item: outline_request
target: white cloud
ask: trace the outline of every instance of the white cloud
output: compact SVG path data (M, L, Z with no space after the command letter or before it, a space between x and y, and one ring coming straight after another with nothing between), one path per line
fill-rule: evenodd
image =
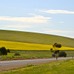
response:
M51 18L52 17L47 17L39 15L33 15L29 17L18 17L4 16L0 16L0 22L1 26L0 24L0 29L13 30L18 30L23 31L28 30L32 30L32 28L35 29L36 27L45 25L50 22Z
M60 33L64 33L66 31L58 30L52 30L48 29L50 30L46 29L48 30L43 31L47 33L53 33L51 34L56 33L54 34Z
M11 25L7 25L8 28L13 28L17 29L15 28L20 29L24 29L22 28L26 29L24 28L30 28L31 26L32 25L27 25L23 24L19 25L21 24L15 24Z
M44 29L43 33L45 33L49 34L62 36L74 38L74 30L57 30L53 29L55 30L51 29Z
M74 11L64 10L40 10L43 12L51 14L74 14Z
M17 17L5 16L0 16L0 21L12 21L23 22L27 23L25 22L32 23L47 23L49 19L52 19L50 17L46 17L39 15L34 15L36 16L28 17Z
M63 30L52 30L48 29L50 30L46 29L45 32L50 33L56 33L54 34L61 33L74 33L74 31L73 31L69 30L71 31Z
M4 29L13 30L23 30L31 28L34 24L30 24L18 22L5 22L4 24L0 25L0 29Z
M1 26L0 24L0 29L8 29L11 30L9 29L16 30L21 30L30 29L30 28L42 25L48 23L48 22L51 18L52 17L47 17L39 15L33 15L30 17L16 17L4 16L0 16L0 22Z

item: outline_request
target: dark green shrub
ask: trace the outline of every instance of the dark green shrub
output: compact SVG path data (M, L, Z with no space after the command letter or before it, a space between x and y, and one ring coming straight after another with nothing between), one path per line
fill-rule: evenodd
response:
M0 50L1 55L7 55L7 51L5 47L1 47Z
M53 57L57 56L53 53L52 56Z
M59 50L55 50L54 53L54 54L58 54L59 52Z
M50 48L50 51L53 52L53 48Z
M57 56L62 57L66 57L67 56L66 52L62 51L58 53L60 54Z
M10 53L10 51L11 50L7 49L7 52Z
M17 52L13 55L16 56L20 56L20 53Z

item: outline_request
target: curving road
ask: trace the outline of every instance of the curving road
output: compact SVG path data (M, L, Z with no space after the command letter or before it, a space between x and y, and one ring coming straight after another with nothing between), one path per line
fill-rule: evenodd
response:
M9 69L13 69L26 66L31 65L36 65L46 63L53 61L57 61L56 60L56 58L51 58L47 59L35 59L23 60L18 60L6 61L0 61L0 71L9 70ZM63 60L72 59L72 57L68 57L64 58L58 58L57 60Z

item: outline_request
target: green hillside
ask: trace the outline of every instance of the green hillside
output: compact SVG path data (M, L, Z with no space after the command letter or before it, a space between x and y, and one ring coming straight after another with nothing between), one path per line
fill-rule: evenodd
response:
M0 31L0 40L11 41L18 42L31 43L43 44L47 44L45 45L50 44L54 44L56 42L57 43L61 43L63 46L74 47L74 39L64 37L52 35L45 34L37 33L27 32L15 31L1 30Z

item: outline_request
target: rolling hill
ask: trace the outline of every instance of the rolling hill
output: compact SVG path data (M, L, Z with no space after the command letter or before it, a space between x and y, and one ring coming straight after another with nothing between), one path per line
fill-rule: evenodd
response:
M4 30L0 30L0 47L3 46L4 46L11 49L18 49L33 50L49 50L51 48L51 44L52 46L55 42L58 43L62 44L62 45L66 47L61 49L68 49L72 48L72 46L74 51L74 39L69 38L65 37L52 35L46 34L36 33L28 32L16 31ZM69 47L70 47L70 48L66 48Z

